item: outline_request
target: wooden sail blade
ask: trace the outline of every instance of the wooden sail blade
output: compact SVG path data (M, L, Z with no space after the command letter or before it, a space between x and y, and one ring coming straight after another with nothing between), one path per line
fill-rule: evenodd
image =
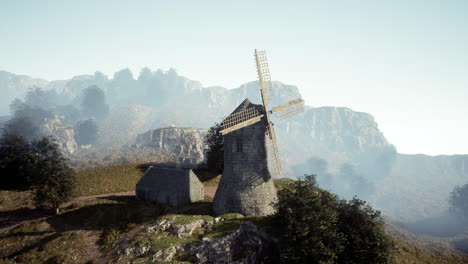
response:
M261 93L263 104L266 110L268 104L271 98L272 89L272 85L270 73L269 71L267 59L265 51L259 51L255 50L255 58L256 62L259 81L260 83Z
M305 102L301 99L298 99L291 101L286 104L272 108L272 111L271 109L270 113L274 113L285 110L286 109L290 107L292 107L300 104L301 105L305 104L303 103Z
M264 115L262 114L258 116L257 116L242 122L238 123L220 131L221 135L225 135L234 131L251 125L261 121L261 120Z
M302 99L298 99L290 102L284 105L275 107L269 112L276 115L274 116L278 118L278 119L283 120L296 114L300 113L304 111L304 102Z
M274 127L271 122L270 122L267 128L267 132L269 136L271 142L269 148L269 155L271 155L273 164L272 163L274 170L275 168L278 177L281 177L282 173L282 169L280 160L279 155L278 148L276 140L276 135L274 129Z
M222 129L221 132L223 135L257 122L260 121L263 116L255 107L250 107L234 113L233 113L225 118L221 124Z

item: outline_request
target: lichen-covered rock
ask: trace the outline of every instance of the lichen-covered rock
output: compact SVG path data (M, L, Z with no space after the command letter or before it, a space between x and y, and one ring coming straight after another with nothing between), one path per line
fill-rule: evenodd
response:
M151 248L146 246L144 246L140 248L140 247L127 248L122 251L121 253L126 256L134 255L136 256L140 256L145 254L151 251Z
M185 224L175 224L173 219L164 219L157 221L154 225L147 227L142 228L142 232L150 233L148 232L166 231L179 238L191 237L196 228L204 228L205 231L210 231L215 223L222 221L222 218L219 217L212 220L203 219L199 219L189 223Z
M173 154L175 158L175 162L182 164L185 167L194 167L203 162L205 158L204 153L205 148L204 146L203 139L207 132L207 129L170 127L166 128L163 128L151 130L137 136L136 141L136 147L149 147L164 152Z
M46 118L43 123L40 127L41 134L47 136L51 136L56 142L64 153L73 154L77 149L77 144L75 140L74 133L74 129L71 127L65 125L61 123L62 117L60 116L56 116L53 118Z
M272 260L275 256L271 254L271 248L277 241L261 228L259 228L251 222L247 221L242 223L239 229L235 232L221 237L207 238L203 238L201 242L202 243L190 245L187 249L196 257L196 263L241 263L248 264L259 263L258 259L263 258L265 260L266 255L269 255ZM270 263L271 259L262 263Z

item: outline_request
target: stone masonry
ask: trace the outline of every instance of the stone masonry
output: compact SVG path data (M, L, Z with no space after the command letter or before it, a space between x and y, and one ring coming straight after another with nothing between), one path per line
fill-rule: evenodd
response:
M220 215L227 213L239 213L245 215L269 215L275 212L274 205L277 200L277 194L269 169L268 169L266 144L269 139L266 133L266 119L256 123L225 135L224 138L224 169L221 180L213 201L214 210L215 214ZM246 99L233 113L240 111L248 107L255 107L261 112L263 111L261 105L255 105Z
M193 171L189 169L150 167L145 174L136 185L136 198L143 200L147 200L174 206L178 206L199 201L204 199L204 190L203 185Z

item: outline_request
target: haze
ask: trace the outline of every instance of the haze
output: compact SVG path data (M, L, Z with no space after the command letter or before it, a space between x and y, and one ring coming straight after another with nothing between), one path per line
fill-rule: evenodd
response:
M204 86L221 86L232 88L257 78L252 57L254 48L267 50L273 79L298 86L308 106L343 106L372 114L389 141L395 145L400 153L452 154L468 152L467 134L468 96L468 1L361 1L357 2L319 1L254 1L128 1L3 1L0 5L0 70L51 80L66 79L78 74L93 73L98 70L112 76L115 71L128 67L136 74L144 67L167 69L173 67L181 74L200 81Z

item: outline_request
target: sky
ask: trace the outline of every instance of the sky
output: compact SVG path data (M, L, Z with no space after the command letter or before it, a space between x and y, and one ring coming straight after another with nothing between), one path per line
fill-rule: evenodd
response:
M257 78L253 55L254 48L267 51L272 79L297 86L307 104L314 107L327 106L340 106L372 114L387 139L402 153L423 153L432 155L468 153L468 1L397 0L379 1L373 0L351 1L242 1L194 1L120 1L114 0L46 1L1 0L0 5L0 70L52 80L67 79L79 74L89 74L100 71L112 77L115 71L129 67L136 76L145 65L153 70L175 68L179 74L201 82L205 86L219 86L233 88Z

